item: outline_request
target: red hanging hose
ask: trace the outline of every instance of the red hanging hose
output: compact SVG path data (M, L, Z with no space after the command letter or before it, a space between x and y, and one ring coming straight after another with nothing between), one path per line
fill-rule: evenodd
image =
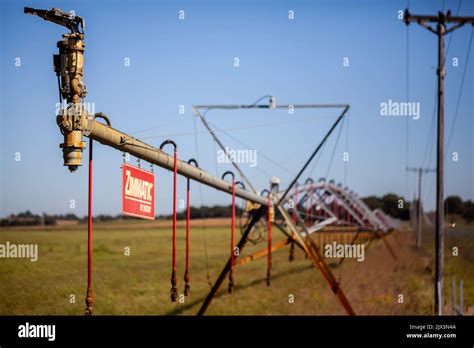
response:
M296 183L295 186L294 202L293 213L293 222L295 225L296 227L297 219L297 211L298 191L298 183ZM290 246L289 260L290 262L294 260L295 258L295 251L294 240L292 239Z
M172 263L173 267L171 281L172 286L171 291L171 300L176 303L177 297L177 288L176 265L176 245L177 235L176 237L177 231L177 213L176 209L177 199L177 150L175 146L174 155L174 161L173 184L173 242L172 259L173 257Z
M184 295L188 297L190 290L189 259L190 251L190 192L190 180L188 177L187 182L187 201L186 224L186 247L185 268L184 282L185 281ZM199 167L195 159L189 159L188 164L194 163L196 167Z
M185 269L185 274L184 279L185 283L184 296L188 296L190 290L190 286L189 284L190 280L189 273L189 257L190 239L189 241L190 235L190 180L188 177L187 184L187 202L186 225L186 246Z
M88 178L89 182L88 193L88 283L86 297L86 306L85 315L92 315L93 310L92 306L93 306L92 276L92 222L92 201L93 169L92 165L93 157L93 140L89 139L89 174Z
M232 294L234 284L234 280L233 276L234 270L235 255L234 254L235 232L235 181L233 177L232 182L232 199L231 226L231 268L229 276L229 285L228 292Z
M92 286L92 234L93 228L92 205L93 183L93 140L89 137L89 153L88 188L88 244L87 248L88 256L88 283L86 297L86 304L85 315L92 316L93 308L93 302L94 302ZM93 118L100 118L104 119L109 126L112 126L110 120L105 114L101 113L96 113Z
M267 269L267 286L270 286L271 271L272 265L272 224L273 214L272 209L271 194L268 194L268 214L267 212L268 220L268 248Z
M172 258L172 263L171 286L170 293L172 302L176 302L178 294L177 288L176 265L176 247L177 217L177 213L176 209L177 205L177 173L178 157L177 146L175 142L171 140L166 140L159 146L161 151L165 145L169 144L173 145L174 149L173 184L173 227Z
M231 293L233 292L234 282L234 271L235 257L234 253L235 233L235 188L236 184L235 179L235 174L230 171L226 171L222 176L222 181L228 174L232 176L232 182L231 191L232 195L231 214L231 245L230 266L229 279L228 292Z

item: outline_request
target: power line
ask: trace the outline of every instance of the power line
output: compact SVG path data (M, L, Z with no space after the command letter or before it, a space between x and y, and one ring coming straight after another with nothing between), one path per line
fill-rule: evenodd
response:
M465 17L451 16L449 11L446 13L440 12L435 16L411 15L406 8L404 18L406 24L416 23L433 33L437 36L438 46L437 83L438 98L437 137L437 164L436 168L437 174L436 210L435 239L436 248L435 269L435 292L434 290L435 314L442 315L443 311L444 283L444 210L444 163L445 157L444 136L445 118L444 114L445 94L445 78L446 70L445 61L446 57L445 50L445 36L460 28L467 23L474 25L474 17ZM434 27L429 24L434 23Z
M425 161L427 166L431 166L433 154L432 150L434 145L434 123L435 119L437 102L436 98L437 92L435 88L434 104L430 127L429 134L426 145L423 163L423 166L425 166ZM432 176L429 180L429 189L428 198L431 194L433 189L433 182L434 178ZM451 35L448 40L446 52L446 57L449 53L450 49L453 35ZM462 2L462 0L459 0L458 5L456 11L456 17L459 14ZM425 181L424 186L424 192L427 184L427 181ZM428 161L426 163L426 159L429 154ZM443 10L445 5L443 1ZM429 149L427 153L427 151L429 145Z
M410 168L406 168L407 173L410 172L414 172L418 174L418 191L417 214L417 224L416 243L416 247L419 248L421 247L421 241L422 211L422 176L425 174L435 172L437 171L434 169L430 169L419 167L421 168Z
M427 141L427 144L425 148L425 152L424 156L423 165L425 165L426 159L429 153L428 165L429 164L431 164L432 154L432 149L434 142L433 138L434 134L434 123L436 112L436 104L437 106L436 97L437 93L435 88L434 99L433 97L434 103L433 110L430 127L429 134ZM453 36L451 35L448 40L448 42L446 52L446 56L448 55L450 50L452 39ZM463 0L459 0L458 5L456 11L456 16L458 15L461 7L462 1ZM445 5L443 1L443 10ZM429 144L429 150L427 153L428 146Z
M468 61L470 49L472 42L472 30L471 33L471 38L469 43L469 47L467 53L467 57L465 67L464 65L465 70L464 70L461 84L459 93L461 94L462 92L464 81L464 77L467 70ZM453 121L451 128L450 134L448 139L447 148L448 150L454 127L454 125L457 114L461 96L459 95L458 97L455 115ZM428 164L431 166L433 152L432 150L434 143L434 139L430 144L429 157ZM429 182L429 186L428 197L430 196L433 190L434 185L433 184L433 177L431 177ZM447 54L448 54L452 39L450 35L447 48ZM456 12L457 16L459 12L461 7L462 0L460 0ZM435 101L432 122L432 126L434 126L434 117L434 113L436 109L436 99ZM433 134L434 132L434 127L433 128ZM425 183L426 186L426 180Z
M447 144L447 150L449 147L450 143L453 133L455 126L456 121L458 114L464 84L466 75L468 68L469 59L474 31L474 26L471 30L471 32L468 49L467 50L466 58L461 82L458 96L454 115L451 128L448 139Z
M409 63L409 56L410 58L409 49L410 47L409 42L409 26L406 26L406 99L409 103L410 93L409 88L410 84L410 80L409 78L410 74ZM406 168L409 164L409 155L410 151L409 144L409 129L410 131L409 123L409 119L410 118L406 117L406 142L405 146L406 154ZM410 196L410 190L408 173L406 173L406 178L407 192ZM409 8L409 1L407 1L407 8Z
M425 148L422 165L425 166L426 163L426 165L430 165L433 152L432 150L434 143L434 128L436 113L436 108L437 102L436 104L436 97L437 93L435 89L434 97L433 98L435 102L433 106L433 110L429 129L428 137Z
M451 128L448 139L446 147L448 151L450 145L452 136L454 131L456 121L458 114L464 83L466 73L468 69L469 58L472 42L474 30L474 26L471 30L471 32L469 44L466 56L465 64L460 87L458 96L454 115ZM446 210L448 213L449 211L449 206L448 201L445 202ZM449 244L449 233L447 234L448 238L448 246Z

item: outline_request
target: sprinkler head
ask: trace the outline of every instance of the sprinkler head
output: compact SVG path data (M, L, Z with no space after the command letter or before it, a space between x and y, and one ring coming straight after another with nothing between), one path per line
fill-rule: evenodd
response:
M269 99L269 109L275 109L276 107L276 101L274 96L270 96Z

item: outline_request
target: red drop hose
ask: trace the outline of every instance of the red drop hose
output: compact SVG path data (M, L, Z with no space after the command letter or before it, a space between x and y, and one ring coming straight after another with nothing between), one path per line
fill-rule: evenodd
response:
M234 267L235 257L234 253L235 233L235 181L233 177L232 182L232 202L231 211L232 209L231 216L231 267L229 277L229 290L228 288L229 293L232 293L234 284L234 280L233 276L234 272Z
M172 247L172 264L171 285L170 294L172 302L176 302L178 295L177 287L176 266L176 256L177 222L177 210L176 212L177 204L177 177L178 157L177 146L175 142L171 140L165 140L160 146L160 150L163 150L164 146L168 144L172 144L174 149L173 172L173 233L172 240L173 238Z
M177 226L177 213L176 209L177 199L177 166L178 156L176 146L174 149L174 161L173 184L173 235L172 258L172 270L171 285L172 283L171 292L171 300L176 303L177 297L177 288L176 265L176 244L177 236L176 238Z
M92 309L93 303L92 278L92 222L92 202L93 168L92 164L93 158L93 140L89 139L89 174L88 178L89 182L88 193L88 282L86 298L86 306L85 315L92 315L93 307Z
M231 251L230 258L230 266L229 279L228 292L231 293L233 292L234 282L234 271L235 257L234 253L235 233L235 186L236 188L235 175L230 171L226 171L222 176L222 181L228 174L232 176L231 189L232 198L231 209L231 240L230 247ZM238 182L238 183L243 185L242 183Z
M185 281L184 295L188 297L190 290L190 274L189 270L190 262L190 214L191 209L190 196L190 180L188 177L187 182L187 201L186 224L186 246L185 269L184 281ZM187 164L193 164L198 167L197 161L194 159L190 159Z
M93 305L94 297L93 299L92 280L92 234L93 228L92 205L93 183L93 140L89 138L89 151L88 190L88 244L87 248L88 252L88 283L86 297L86 306L85 315L92 315L93 309ZM103 118L110 127L111 125L110 120L105 114L101 113L96 113L93 118ZM61 101L61 94L60 99Z
M267 269L267 286L270 286L270 282L272 263L272 209L271 200L271 196L269 193L268 198L268 214L267 212L268 218L268 248Z
M190 240L190 179L188 179L187 182L187 202L186 225L186 247L185 270L185 275L184 277L185 283L184 296L188 296L190 288L189 281L190 283L189 270L189 262Z
M294 202L293 213L293 222L296 227L297 221L297 215L296 217L297 212L298 193L298 183L296 183L295 186ZM295 250L294 241L293 238L290 244L290 249L289 260L290 262L294 260L295 258Z

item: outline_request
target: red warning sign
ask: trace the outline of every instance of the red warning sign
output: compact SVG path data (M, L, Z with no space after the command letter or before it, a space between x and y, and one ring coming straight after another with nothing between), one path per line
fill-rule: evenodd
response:
M122 214L152 220L156 219L155 218L154 189L154 173L129 165L124 163L122 167Z

